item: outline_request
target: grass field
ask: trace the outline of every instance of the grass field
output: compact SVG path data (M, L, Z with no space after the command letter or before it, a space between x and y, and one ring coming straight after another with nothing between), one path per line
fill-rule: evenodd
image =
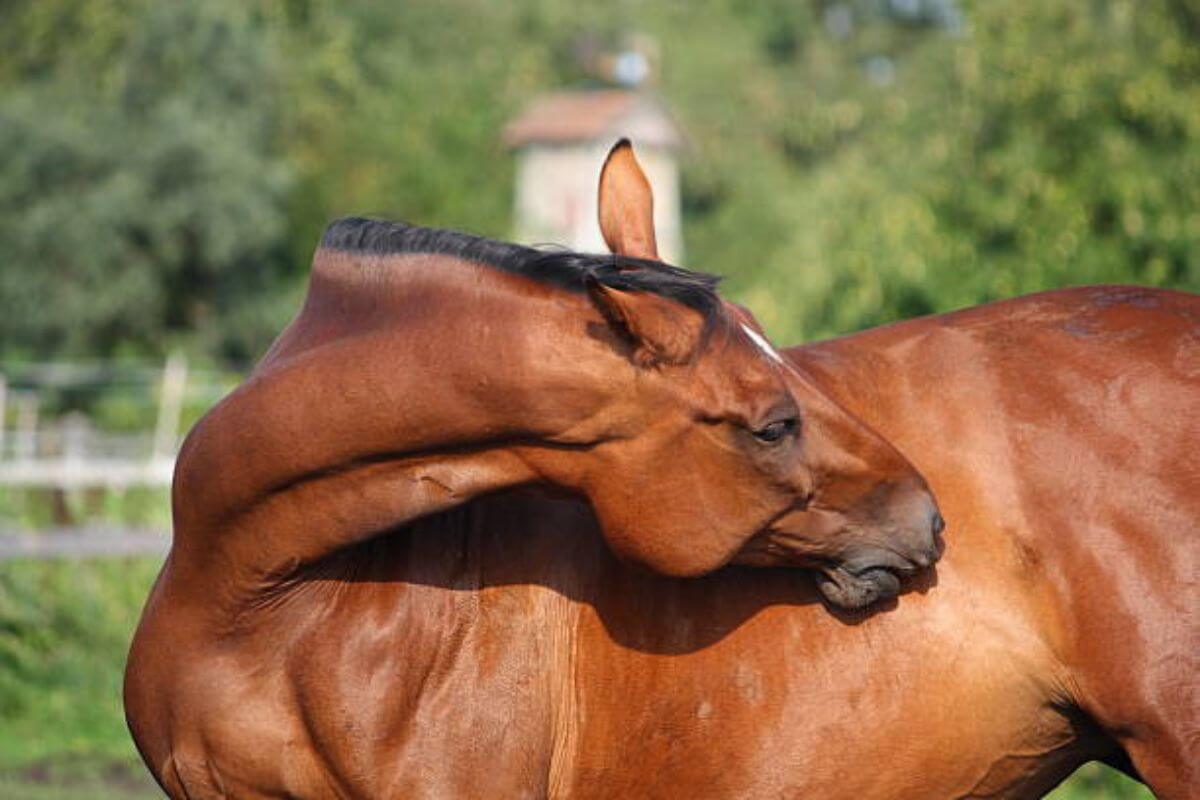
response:
M151 798L160 796L141 764L126 731L120 697L123 668L128 642L159 564L158 559L107 559L83 562L67 561L45 562L15 560L0 563L0 720L0 798L7 800L64 800L78 798Z
M139 761L126 731L120 700L123 665L130 636L159 564L156 558L81 561L0 561L0 797L4 800L141 800L160 796ZM1057 800L1130 800L1152 797L1142 787L1099 765L1088 765L1051 796Z

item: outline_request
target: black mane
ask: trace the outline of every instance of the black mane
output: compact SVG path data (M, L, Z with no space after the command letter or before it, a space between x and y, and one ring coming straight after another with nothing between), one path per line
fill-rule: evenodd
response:
M721 306L715 290L720 278L706 273L695 272L658 261L610 255L586 254L564 249L539 249L490 239L458 231L426 228L388 221L349 217L334 221L323 234L320 245L324 249L380 255L405 254L442 254L485 264L538 281L576 292L584 292L589 276L605 286L620 290L650 292L682 303L702 313L709 323L719 315Z

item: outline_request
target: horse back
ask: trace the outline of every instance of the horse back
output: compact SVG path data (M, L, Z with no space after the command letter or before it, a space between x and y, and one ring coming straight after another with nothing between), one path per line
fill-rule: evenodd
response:
M1062 702L1082 708L1136 758L1142 745L1176 764L1162 767L1165 773L1188 774L1179 764L1196 763L1197 704L1187 694L1199 666L1200 564L1200 297L1188 293L1131 287L1091 287L1050 292L901 323L788 351L788 356L848 408L890 440L926 475L945 513L948 567L1008 598L1014 613L1026 614L1063 664ZM1143 757L1139 770L1156 768Z

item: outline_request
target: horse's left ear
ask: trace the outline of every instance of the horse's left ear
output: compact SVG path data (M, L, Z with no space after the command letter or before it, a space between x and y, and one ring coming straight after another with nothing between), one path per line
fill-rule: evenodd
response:
M600 174L598 201L599 223L604 240L614 254L646 259L658 260L653 215L653 197L651 187L635 156L630 141L623 138L610 150Z
M587 291L593 303L613 328L633 346L633 361L640 366L647 367L659 364L684 364L691 360L698 349L703 334L704 322L702 315L694 309L650 292L620 290L603 284L590 275L586 280Z

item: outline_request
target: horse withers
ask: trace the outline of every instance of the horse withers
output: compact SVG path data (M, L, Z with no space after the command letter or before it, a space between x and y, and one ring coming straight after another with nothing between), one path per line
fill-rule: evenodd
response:
M659 263L654 243L650 190L626 141L609 155L600 181L601 226L613 257L539 251L457 233L358 219L335 222L321 240L305 305L250 378L195 426L180 452L173 489L174 542L132 645L126 683L126 711L135 740L152 772L172 797L371 795L332 738L373 750L397 734L348 718L328 729L320 720L380 665L345 652L334 617L353 608L365 614L371 583L355 582L373 566L361 546L499 490L538 483L585 499L607 544L623 559L669 576L701 576L733 561L816 568L829 601L853 609L897 594L904 579L937 560L942 519L925 480L895 448L788 365L745 313L717 298L714 278ZM294 657L324 668L323 687L298 688L289 664ZM331 625L314 640L300 632L322 617ZM370 758L385 781L392 759L373 751Z

